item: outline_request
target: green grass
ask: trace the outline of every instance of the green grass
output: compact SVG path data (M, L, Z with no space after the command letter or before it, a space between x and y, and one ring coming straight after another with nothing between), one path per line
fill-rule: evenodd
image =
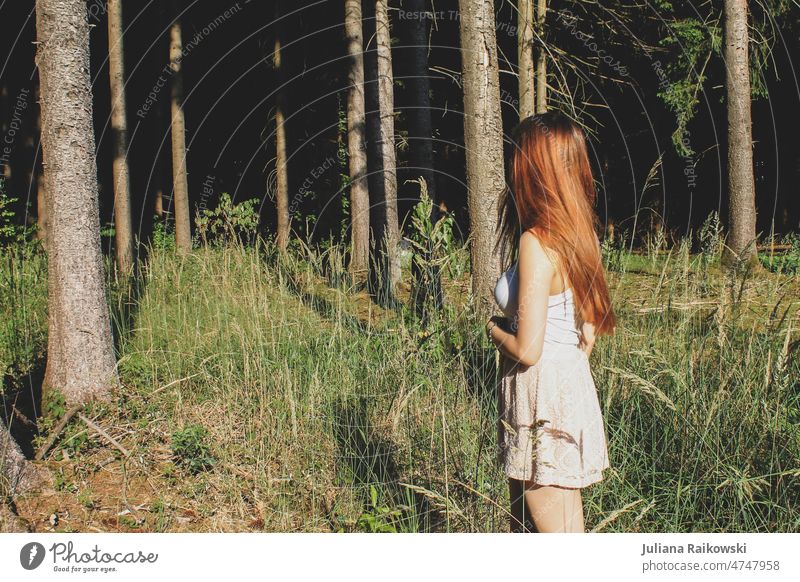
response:
M340 265L339 249L321 254L300 244L282 260L268 243L254 249L235 246L201 248L183 259L169 251L153 250L147 265L120 344L120 370L125 387L118 408L119 422L138 426L135 447L161 475L169 494L198 504L208 530L248 530L246 516L259 515L258 529L281 531L507 531L507 484L494 460L496 404L494 390L495 357L470 309L461 302L469 273L444 281L449 305L440 318L422 327L407 309L386 311L348 288L347 279L330 265ZM779 274L724 276L712 260L689 254L685 245L650 256L624 255L610 277L620 325L615 336L600 339L591 360L608 433L611 467L603 481L583 491L587 527L608 531L799 531L800 527L800 367L797 356L798 284L794 278ZM175 450L175 434L181 435L181 459L215 461L196 473L156 463L154 450ZM152 499L159 506L159 530L169 529L168 500Z

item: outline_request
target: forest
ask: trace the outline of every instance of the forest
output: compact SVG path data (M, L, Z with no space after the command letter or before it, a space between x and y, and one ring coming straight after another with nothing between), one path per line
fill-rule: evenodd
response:
M800 143L798 139L800 6L796 0L269 0L19 0L0 2L0 291L0 531L9 532L497 532L514 530L506 482L495 461L498 356L483 330L503 266L496 223L508 186L512 130L527 117L559 111L585 132L597 196L597 233L618 324L614 334L599 339L590 360L607 429L611 467L602 483L585 490L586 528L596 532L800 532Z

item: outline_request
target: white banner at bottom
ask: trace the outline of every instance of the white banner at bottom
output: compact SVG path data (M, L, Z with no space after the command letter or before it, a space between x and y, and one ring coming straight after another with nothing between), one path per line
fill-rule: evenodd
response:
M800 534L420 534L214 533L194 534L0 534L0 580L75 580L88 578L104 580L182 580L189 576L203 576L203 580L256 574L258 580L437 580L441 579L480 580L553 578L563 580L607 576L617 580L713 580L746 579L771 581L800 579Z

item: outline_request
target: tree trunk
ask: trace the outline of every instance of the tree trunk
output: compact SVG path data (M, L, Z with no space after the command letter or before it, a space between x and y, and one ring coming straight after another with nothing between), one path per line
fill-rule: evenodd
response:
M285 117L285 99L284 88L279 88L276 97L275 119L276 131L276 194L277 216L277 232L276 243L280 251L285 251L288 243L290 224L288 193L288 184ZM285 81L281 58L281 45L280 28L276 28L273 58L273 65L277 74L278 86L282 87ZM276 21L280 18L281 2L277 1L275 5Z
M42 137L48 228L48 352L43 390L59 389L70 404L107 396L110 389L118 383L109 312L104 285L103 259L101 254L98 191L89 60L89 32L86 3L82 0L37 0L36 11L37 41L37 62L41 87Z
M536 82L536 113L545 113L547 110L547 62L546 58L547 54L545 40L545 24L547 9L547 0L537 0L536 29L536 33L539 37L539 41L537 45L535 70Z
M153 161L154 167L153 171L155 186L154 214L162 221L165 217L164 201L165 179L164 148L159 147L155 152ZM165 135L160 132L164 131L164 121L165 117L162 104L164 100L159 100L154 105L155 124L157 129L156 136Z
M153 208L154 214L159 220L163 222L165 218L165 209L164 205L165 191L165 169L163 148L159 147L155 153L153 162L154 166L154 173L155 190ZM155 116L156 136L165 135L164 121L165 117L165 106L170 106L162 99L158 99L153 107ZM158 9L159 25L165 25L167 21L167 11L163 2L159 2ZM166 38L166 47L161 45L159 39L158 50L168 49L170 41Z
M434 224L439 218L434 166L428 54L429 18L409 18L410 32L409 38L412 54L412 71L408 81L412 100L409 110L409 122L408 126L410 149L411 172L413 177L420 176L426 181L428 193L433 202L431 220ZM422 274L417 272L417 262L412 263L415 288L413 294L418 311L427 317L423 308L428 301L429 295L433 295L433 306L438 309L443 306L443 296L439 268L431 268L431 286L415 284L423 279ZM429 14L425 0L408 0L407 9L412 13Z
M348 72L347 122L350 183L351 237L352 248L349 269L354 278L359 281L365 280L369 271L369 195L367 175L366 129L364 85L364 65L361 0L345 0L345 27L348 55L350 60Z
M183 108L183 85L182 62L183 57L182 34L179 5L178 0L173 0L173 20L170 31L170 65L172 74L171 95L171 126L172 148L173 193L176 246L181 252L189 252L192 248L190 218L188 184L186 160L185 118Z
M15 494L30 490L39 484L43 475L43 470L28 462L19 446L11 434L8 426L0 418L0 511L3 506L6 498L11 497L13 498Z
M387 297L393 297L395 286L400 278L400 259L398 247L400 240L397 199L396 156L394 137L394 105L391 45L391 34L387 0L375 0L375 16L377 59L377 89L379 106L380 132L379 144L382 162L383 200L380 201L382 218L378 231L378 241L381 252L382 271L381 275Z
M534 81L535 77L534 62L534 0L518 0L517 6L518 14L518 72L519 94L519 118L523 119L535 113L535 96Z
M436 200L436 183L434 171L432 127L430 104L430 87L428 65L428 18L409 18L410 29L410 40L412 47L412 72L409 82L412 103L408 113L409 120L408 127L409 132L411 171L412 175L422 175L428 185L428 193L432 200ZM407 0L408 11L421 14L426 12L426 0Z
M757 259L755 242L756 236L756 217L751 118L751 100L748 49L747 0L725 0L725 53L728 132L728 180L729 194L728 237L723 257L724 264L732 264L738 261L753 262Z
M131 273L133 266L133 243L130 201L130 181L127 157L129 141L126 114L126 100L124 74L123 25L122 0L108 0L108 32L110 89L112 105L111 110L111 122L114 145L113 177L114 199L115 240L117 267L124 277Z
M493 304L493 289L500 272L500 258L497 245L500 199L504 189L503 130L501 115L498 60L495 33L494 7L492 0L459 0L462 65L464 93L464 134L471 246L472 289L479 311L488 312Z

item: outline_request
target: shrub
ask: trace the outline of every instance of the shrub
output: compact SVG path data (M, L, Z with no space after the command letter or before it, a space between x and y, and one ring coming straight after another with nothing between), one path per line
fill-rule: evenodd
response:
M172 433L172 451L176 462L186 468L190 473L195 474L212 468L214 462L207 439L207 430L199 424L190 424Z

